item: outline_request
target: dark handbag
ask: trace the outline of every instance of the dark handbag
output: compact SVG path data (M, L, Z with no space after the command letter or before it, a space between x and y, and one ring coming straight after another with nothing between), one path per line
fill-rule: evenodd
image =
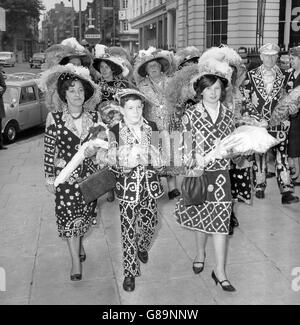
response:
M206 173L205 173L200 176L194 177L184 177L182 183L181 188L182 196L184 201L184 205L186 206L195 205L200 205L204 203L207 197L208 178Z
M82 181L79 184L82 193L85 201L89 203L97 199L106 193L114 189L116 185L116 179L114 173L107 167L106 167L90 175Z

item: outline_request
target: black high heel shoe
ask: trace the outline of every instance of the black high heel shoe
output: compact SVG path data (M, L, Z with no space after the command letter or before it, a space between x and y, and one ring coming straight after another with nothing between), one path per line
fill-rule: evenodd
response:
M198 261L194 261L193 263L193 267L192 267L195 274L199 274L200 273L204 270L204 266L205 262L206 254L204 254L204 261L202 262ZM201 264L201 266L196 266L197 264Z
M216 276L213 270L211 275L217 286L218 282L219 283L223 290L228 292L232 292L236 291L236 290L227 279L220 282ZM223 283L225 282L229 283L226 285Z

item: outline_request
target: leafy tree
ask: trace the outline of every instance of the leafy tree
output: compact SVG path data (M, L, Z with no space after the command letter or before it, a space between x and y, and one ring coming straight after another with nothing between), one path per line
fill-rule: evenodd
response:
M7 32L14 34L20 32L24 32L24 28L27 24L26 23L28 18L33 18L39 21L39 17L42 10L46 10L41 0L0 0L0 6L6 10L6 24L7 24L6 28Z
M14 51L16 51L17 44L16 40L18 35L29 38L33 37L33 32L29 25L31 18L38 22L42 10L46 10L41 0L0 0L0 6L6 10L6 32L3 33L2 38L0 36L0 48L2 48L1 43L6 45L4 46L11 49L13 47Z

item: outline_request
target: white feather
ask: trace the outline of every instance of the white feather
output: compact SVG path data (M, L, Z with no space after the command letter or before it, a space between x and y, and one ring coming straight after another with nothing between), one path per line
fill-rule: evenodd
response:
M85 48L81 45L79 43L76 39L77 38L71 37L66 39L61 42L62 45L69 46L80 52L83 51L84 51Z
M102 44L96 44L95 47L95 58L99 58L103 56L106 52L107 46L106 46Z

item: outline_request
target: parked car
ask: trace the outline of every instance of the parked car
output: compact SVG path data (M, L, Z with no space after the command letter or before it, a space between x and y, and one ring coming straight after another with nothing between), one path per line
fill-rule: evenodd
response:
M38 79L40 77L40 73L22 72L15 72L17 73L6 74L6 80L17 81L21 81L34 79Z
M16 55L12 52L0 52L0 64L4 65L5 66L9 66L14 67L14 66L16 62Z
M45 63L45 59L46 57L45 53L41 52L42 53L34 53L32 58L29 60L30 66L30 68L41 68L42 64Z
M15 141L18 133L19 132L32 127L44 124L48 113L45 103L44 93L38 88L35 77L29 78L28 74L24 81L20 73L16 75L8 75L6 82L7 89L3 96L6 117L2 121L2 131L4 136L8 143L11 143Z

